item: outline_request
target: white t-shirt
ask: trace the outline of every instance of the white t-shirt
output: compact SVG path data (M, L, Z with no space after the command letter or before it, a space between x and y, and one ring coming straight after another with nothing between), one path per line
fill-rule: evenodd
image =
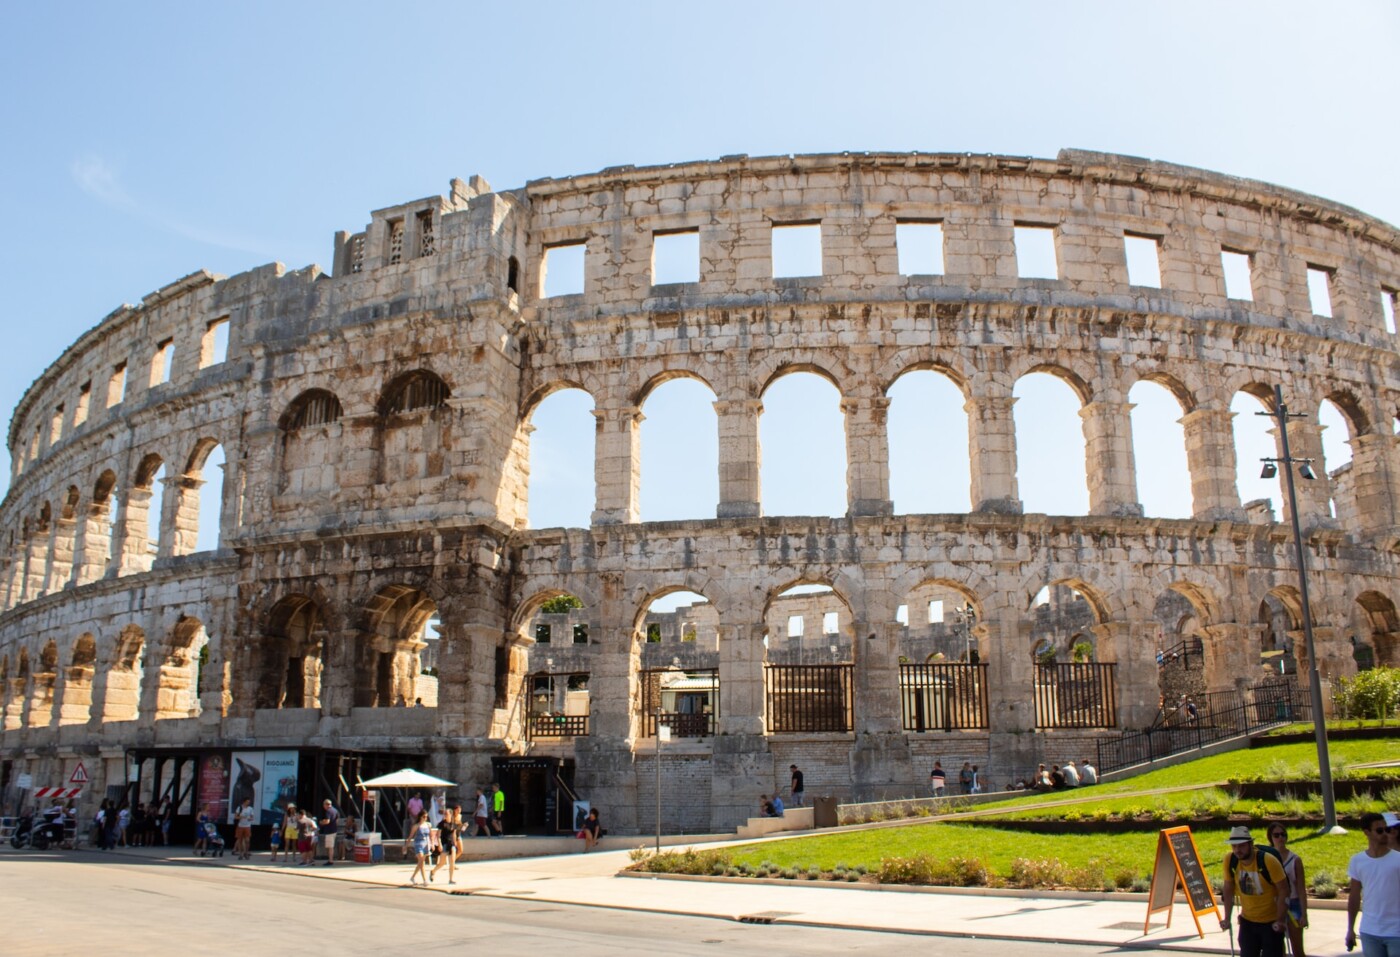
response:
M1392 850L1381 856L1373 858L1363 851L1354 855L1347 866L1349 879L1358 881L1362 887L1362 910L1359 932L1380 937L1400 937L1400 853Z
M250 806L238 809L235 813L235 822L238 827L249 828L253 825L257 812Z

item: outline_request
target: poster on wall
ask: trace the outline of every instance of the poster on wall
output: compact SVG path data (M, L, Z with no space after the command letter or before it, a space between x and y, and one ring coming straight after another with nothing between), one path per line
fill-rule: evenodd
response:
M261 824L276 824L288 802L295 804L297 798L298 761L299 753L295 751L267 751L263 753L261 804Z
M199 764L198 796L196 814L201 813L206 807L213 821L226 820L228 811L227 805L229 792L229 773L228 758L220 753L203 757Z
M232 766L230 770L231 787L228 802L228 822L233 824L233 816L244 800L250 800L252 808L256 811L262 807L262 783L264 759L264 753L260 751L253 752L234 752L231 756Z

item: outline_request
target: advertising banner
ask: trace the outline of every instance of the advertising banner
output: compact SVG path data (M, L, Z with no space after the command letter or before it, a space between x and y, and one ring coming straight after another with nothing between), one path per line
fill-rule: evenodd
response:
M263 755L261 813L261 824L275 824L279 819L287 803L296 803L297 795L299 753L295 751L265 751Z
M202 757L199 767L198 794L196 814L200 813L207 807L212 821L225 821L228 815L229 769L227 757L221 754L215 754Z
M231 755L231 788L228 801L228 822L232 823L234 814L244 799L250 800L252 808L257 812L262 806L264 752L259 751L251 752L236 752ZM260 812L257 819L261 818Z

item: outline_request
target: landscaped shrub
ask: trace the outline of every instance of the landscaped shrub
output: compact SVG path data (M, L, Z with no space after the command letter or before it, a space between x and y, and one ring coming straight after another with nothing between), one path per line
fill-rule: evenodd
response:
M1325 869L1319 869L1312 875L1311 888L1313 896L1323 899L1334 899L1338 894L1338 885L1331 872Z
M1113 880L1115 887L1121 890L1125 890L1131 888L1138 879L1138 878L1131 869L1120 869L1114 873Z
M1142 876L1134 879L1130 887L1131 891L1137 893L1146 893L1150 891L1151 887L1151 882L1149 877Z
M1095 822L1101 823L1107 821L1111 818L1112 813L1109 809L1102 807L1096 807L1089 814L1089 819Z
M1384 719L1395 717L1400 708L1400 668L1381 667L1360 672L1352 677L1337 677L1334 693L1334 699L1338 705L1343 717L1358 717Z
M1385 808L1390 809L1400 808L1400 786L1388 788L1382 791L1380 799Z
M1032 859L1016 858L1011 863L1007 881L1009 885L1025 888L1048 888L1064 886L1069 882L1070 872L1061 861L1054 859Z
M881 884L914 884L956 886L981 886L987 883L990 874L980 859L954 857L940 860L928 855L916 855L908 858L896 857L883 859L876 875Z
M739 875L740 870L730 866L730 855L724 850L698 850L688 848L682 851L666 851L647 855L636 861L630 869L651 873L702 875L714 874L718 866Z

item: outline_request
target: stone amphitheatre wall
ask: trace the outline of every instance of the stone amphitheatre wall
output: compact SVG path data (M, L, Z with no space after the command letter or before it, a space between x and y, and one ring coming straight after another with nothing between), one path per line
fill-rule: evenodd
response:
M1400 234L1363 213L1271 185L1125 157L1066 151L1053 160L945 154L849 154L617 168L496 193L481 179L454 180L450 193L375 211L364 231L336 234L332 274L270 265L228 279L198 272L104 318L40 375L14 412L8 438L15 471L0 513L0 655L5 773L60 784L82 760L99 789L126 781L128 750L258 747L380 750L428 756L429 769L463 782L488 781L492 756L533 754L573 759L576 791L602 805L617 830L644 828L654 812L655 748L638 705L647 611L653 599L680 588L702 594L712 609L720 703L712 735L676 742L665 753L667 827L730 827L795 761L807 770L809 792L873 798L920 789L932 758L979 763L998 784L1044 761L1083 756L1097 737L1154 720L1160 688L1155 654L1181 620L1203 641L1210 691L1250 682L1277 614L1291 637L1302 627L1285 509L1245 508L1236 490L1231 398L1241 390L1269 400L1277 383L1300 420L1289 430L1295 455L1322 460L1318 404L1331 399L1348 419L1352 464L1300 486L1320 669L1330 678L1353 670L1353 639L1395 665L1399 472L1393 426L1400 407L1400 372L1384 306L1400 286ZM846 430L848 510L843 518L763 515L758 425L765 388L789 371L816 371L839 389ZM969 422L971 513L894 515L889 487L888 390L903 373L941 370L963 390ZM774 732L764 680L776 597L797 584L827 584L841 624L834 656L851 665L851 727L837 732ZM685 375L713 390L721 458L714 516L640 524L640 409L653 388ZM976 611L970 640L986 670L987 726L965 731L909 731L901 700L899 608L935 596ZM1012 411L1015 381L1036 370L1061 376L1081 399L1090 503L1088 516L1022 514ZM1083 596L1097 660L1115 665L1116 713L1100 728L1038 728L1031 652L1047 629L1032 604L1043 587L1059 585ZM530 417L541 401L567 386L585 389L596 403L595 507L590 528L528 529ZM587 734L531 741L522 706L528 676L544 668L531 625L542 601L567 592L587 608L588 641L557 653L590 677ZM1194 512L1190 519L1144 518L1137 496L1127 393L1141 379L1166 385L1182 405ZM773 226L820 224L821 276L773 278ZM688 230L698 235L699 281L652 285L653 237ZM902 222L942 225L943 273L901 275L895 229ZM218 550L196 551L199 498L215 446L223 450ZM1057 279L1018 277L1016 227L1053 229ZM544 268L552 249L584 246L583 291L545 299ZM1156 240L1161 288L1129 285L1124 235ZM395 708L420 696L425 622L436 626L434 708ZM1221 251L1248 254L1252 300L1226 298ZM1332 316L1312 313L1308 269L1326 275ZM154 545L145 533L156 481L161 508ZM1164 621L1164 595L1190 606Z

